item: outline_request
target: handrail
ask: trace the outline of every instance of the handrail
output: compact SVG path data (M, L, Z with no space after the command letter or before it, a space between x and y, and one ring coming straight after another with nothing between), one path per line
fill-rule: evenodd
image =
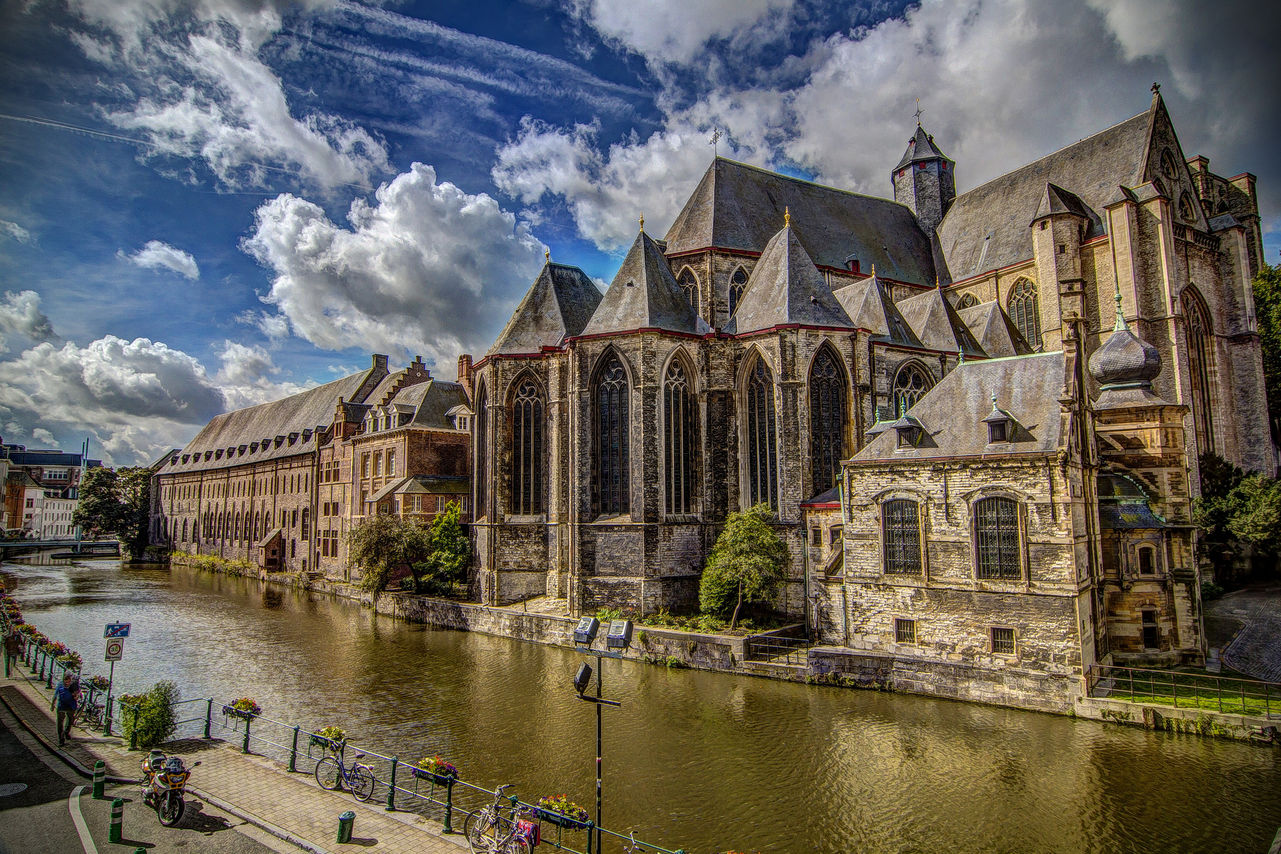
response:
M1220 713L1233 713L1270 719L1281 716L1281 683L1182 671L1095 664L1086 668L1086 683L1088 696L1124 701L1153 703L1181 708L1216 709Z

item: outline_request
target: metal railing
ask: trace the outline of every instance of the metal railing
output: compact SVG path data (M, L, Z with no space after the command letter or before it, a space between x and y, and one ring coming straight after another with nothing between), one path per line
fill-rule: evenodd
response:
M763 635L748 638L746 644L747 660L796 666L803 666L807 664L809 648L812 644L806 639L775 635Z
M1177 708L1197 709L1267 718L1281 718L1281 683L1177 671L1093 664L1087 670L1087 685L1090 697L1167 705Z

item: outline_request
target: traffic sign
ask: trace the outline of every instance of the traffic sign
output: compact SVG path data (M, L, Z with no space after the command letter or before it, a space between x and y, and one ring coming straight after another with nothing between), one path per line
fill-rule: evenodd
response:
M130 623L112 623L105 625L104 638L128 638L130 630Z
M117 661L122 659L124 644L123 639L115 638L111 638L106 641L105 655L104 660L111 662Z

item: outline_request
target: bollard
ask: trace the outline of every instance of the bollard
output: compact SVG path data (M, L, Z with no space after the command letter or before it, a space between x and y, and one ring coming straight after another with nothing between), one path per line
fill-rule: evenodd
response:
M251 719L249 716L244 718L245 725L242 749L242 753L247 754L250 752L249 747Z
M300 727L296 724L293 730L293 738L289 763L288 771L292 773L296 771L297 746Z
M339 815L339 823L336 841L339 843L350 843L352 838L355 815L353 811L348 810Z
M204 737L207 741L211 736L212 704L213 702L212 698L207 698L207 711L204 732Z
M105 779L105 764L102 760L94 763L93 775L92 794L93 799L99 800L104 799Z
M452 814L452 791L454 783L454 778L450 777L447 781L446 786L446 795L445 814L442 829L444 833L448 834L453 832L451 820Z
M108 840L114 843L120 843L122 840L122 825L124 806L124 800L121 798L115 798L112 803L111 814L111 821Z

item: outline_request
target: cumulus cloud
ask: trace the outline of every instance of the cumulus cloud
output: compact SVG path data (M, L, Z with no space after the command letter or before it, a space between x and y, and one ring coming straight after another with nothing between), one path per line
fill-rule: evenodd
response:
M606 39L642 55L653 65L668 63L688 63L700 55L701 49L708 41L751 33L761 28L778 29L784 27L794 0L710 0L694 3L683 0L655 0L640 4L632 0L570 0L570 12L589 24Z
M6 220L0 220L0 235L4 235L17 242L24 244L29 244L33 242L33 238L28 230L20 225L14 222Z
M31 430L31 437L36 441L51 446L56 442L55 437L50 431L44 428L38 427Z
M252 346L225 340L217 352L222 365L215 377L215 381L222 391L230 409L236 409L280 399L294 394L314 384L301 384L273 379L282 372L275 364L271 354L261 346Z
M150 240L140 250L127 254L122 250L118 251L117 255L144 269L168 269L192 280L199 279L200 272L197 263L191 254L158 240Z
M33 290L24 290L19 292L5 292L0 304L0 352L8 352L7 336L17 336L32 342L40 342L53 340L57 338L49 319L40 309L41 297Z
M349 228L333 223L317 204L286 193L258 208L253 233L243 241L242 248L274 273L271 290L262 300L275 308L297 334L321 348L339 350L352 347L408 355L419 354L439 367L451 366L459 352L477 352L486 348L517 299L541 267L543 246L518 219L486 194L469 194L448 182L437 183L434 168L418 163L378 189L374 204L358 198L348 211Z

